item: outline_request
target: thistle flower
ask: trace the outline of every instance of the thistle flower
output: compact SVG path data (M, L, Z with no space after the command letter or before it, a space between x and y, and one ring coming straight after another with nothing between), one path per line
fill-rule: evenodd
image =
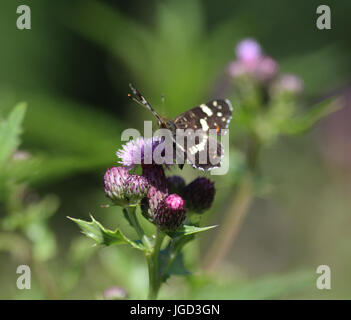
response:
M237 58L240 60L245 61L251 61L260 59L262 55L261 48L261 47L257 41L251 38L248 38L243 40L237 45L235 50Z
M202 213L206 210L210 208L214 199L215 194L215 190L214 183L208 179L204 177L199 177L186 186L184 190L184 196L187 202L187 209L192 211L196 213Z
M143 215L151 221L153 222L156 209L161 201L168 195L168 191L167 180L162 166L158 165L142 165L142 174L148 182L149 187L148 192L146 198L143 199L141 203L141 207Z
M149 186L147 181L145 177L134 175L130 175L127 169L123 167L114 167L107 170L104 177L105 192L108 197L117 205L126 206L135 203L145 197L147 193Z
M107 170L104 176L104 179L105 193L111 200L116 201L122 200L120 201L122 202L124 191L124 186L125 180L129 177L129 173L127 169L123 167L112 167L111 169L107 169Z
M134 140L131 140L124 144L121 149L116 152L116 155L122 160L118 163L123 164L126 168L130 169L140 164L144 164L148 161L155 164L154 153L155 149L160 145L164 143L161 137L154 137L149 139L145 139L141 137ZM167 165L170 165L170 163L163 163Z
M129 203L135 203L144 198L147 194L149 187L147 179L145 177L136 175L130 175L130 177L126 180L125 185L125 197L128 199Z
M273 94L277 93L286 92L293 94L297 94L301 92L303 89L303 80L298 77L292 74L284 74L278 78L272 86L271 90Z
M244 75L247 75L260 82L264 83L271 80L276 74L278 70L278 65L276 61L271 57L262 55L261 48L259 44L255 40L251 39L244 39L237 45L236 50L237 59L229 64L227 69L229 74L232 78L238 78Z
M109 300L113 300L126 299L128 295L127 291L123 288L119 287L112 287L107 289L106 289L103 294L104 299Z
M175 175L167 177L167 182L168 188L170 193L182 194L186 184L184 179L182 177Z
M175 194L170 194L164 199L159 204L156 210L155 215L154 221L160 229L165 230L173 231L180 227L184 221L186 217L185 202L179 195Z
M264 83L269 81L274 78L274 77L277 73L278 69L278 64L272 57L266 56L260 59L255 69L253 75L254 73L255 78Z

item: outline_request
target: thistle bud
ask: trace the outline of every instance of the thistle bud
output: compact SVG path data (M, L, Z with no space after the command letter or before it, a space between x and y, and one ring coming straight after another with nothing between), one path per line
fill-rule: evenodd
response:
M113 167L107 170L104 177L105 193L115 204L122 205L126 204L124 197L124 191L125 193L124 185L126 180L129 176L128 170L123 167Z
M192 211L196 213L202 213L206 210L210 208L214 199L215 194L215 190L214 183L208 179L204 177L199 177L186 186L184 192L184 196L187 202L187 209Z
M148 192L146 197L142 200L141 205L142 214L151 221L154 221L155 212L159 204L168 194L167 180L162 166L158 165L142 165L143 172L142 173L148 182L149 186Z
M136 202L146 196L149 186L147 181L144 177L135 175L130 175L127 169L123 167L114 167L107 170L104 177L105 192L108 197L117 205L124 206L132 204Z
M125 183L125 196L129 201L130 204L135 203L144 198L147 194L149 186L146 178L142 176L134 175L130 175L132 176L128 177Z
M182 177L174 175L167 178L167 181L169 192L170 193L182 194L186 184L184 179Z
M159 228L163 230L168 230L172 231L176 230L180 226L181 226L184 221L186 217L185 202L178 194L172 194L167 196L164 200L160 202L157 208L155 213L155 217L154 221Z

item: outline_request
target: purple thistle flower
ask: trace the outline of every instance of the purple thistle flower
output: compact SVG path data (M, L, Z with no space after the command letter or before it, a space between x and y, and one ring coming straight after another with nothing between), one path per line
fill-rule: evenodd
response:
M127 169L123 167L114 167L107 170L104 177L105 192L108 197L117 205L124 206L129 205L135 203L145 197L147 193L149 186L147 181L145 177L134 175L130 175Z
M260 82L265 83L271 80L276 74L278 70L278 65L276 61L271 57L262 55L261 48L259 44L255 40L251 39L246 39L237 44L236 51L237 59L229 64L227 70L230 76L235 79L240 77L244 75L248 75L255 80Z
M238 78L244 75L252 75L257 66L257 61L247 62L240 60L235 60L237 61L233 61L229 64L227 69L229 74L232 78Z
M181 195L182 194L186 184L184 179L182 177L175 175L167 177L167 182L168 188L170 193L176 193Z
M274 78L278 70L278 65L276 61L272 58L268 56L266 56L261 59L260 59L254 71L254 74L257 79L262 82L267 82Z
M129 177L129 173L127 169L123 167L112 167L111 169L107 169L107 170L104 176L104 180L105 192L106 194L111 200L119 202L119 200L122 204L123 195L124 191L124 186L125 180Z
M156 209L161 201L168 195L167 179L166 178L163 167L159 165L142 165L142 174L148 182L149 187L147 197L143 199L141 203L141 207L143 215L151 221L153 221Z
M137 138L138 139L128 141L127 143L123 145L121 149L116 152L116 155L122 160L118 162L129 169L130 169L140 164L150 164L154 163L155 165L155 160L153 156L156 148L160 145L164 143L161 137L154 137L149 139L145 139L141 137ZM170 165L170 163L165 163L163 164ZM147 154L148 151L151 154Z
M187 209L192 211L196 213L201 213L206 210L210 208L213 202L215 194L215 190L214 183L208 179L204 177L199 177L186 186L184 192L184 196L187 202Z
M135 203L144 198L147 194L149 187L148 181L145 177L136 175L130 175L130 177L126 180L125 185L125 196L128 200L130 204Z
M159 203L155 213L155 218L154 220L156 224L160 229L165 230L173 231L180 227L184 221L186 217L185 202L179 195L175 194L169 194L163 201Z
M120 287L113 287L106 289L103 294L103 297L108 300L115 300L122 299L126 299L128 295L127 291L124 288Z
M248 38L239 42L239 44L237 45L235 50L237 58L240 60L246 61L250 61L257 60L261 58L261 47L257 41L253 39L249 38Z
M272 93L288 92L293 94L297 94L301 92L303 89L303 80L300 78L292 74L285 74L280 77L275 82L272 86Z

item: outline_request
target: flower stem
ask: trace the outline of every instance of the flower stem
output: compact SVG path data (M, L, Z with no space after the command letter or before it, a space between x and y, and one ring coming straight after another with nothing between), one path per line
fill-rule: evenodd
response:
M239 232L245 218L255 197L254 190L254 181L259 172L258 160L262 144L257 136L251 135L249 138L248 148L246 154L246 161L248 169L246 173L241 179L237 193L229 207L222 223L223 227L221 233L216 237L206 255L204 261L204 267L208 272L213 272L222 264L229 252Z
M144 245L147 249L149 251L151 250L152 246L149 239L145 234L144 231L139 223L139 222L136 215L136 206L131 206L126 209L130 220L130 222L136 231L140 239Z
M233 201L230 206L226 215L222 223L223 227L221 232L213 242L204 259L204 268L209 272L214 272L221 264L229 252L246 216L254 197L253 188L253 183L250 176L246 176L241 183L241 185Z
M162 243L165 236L165 234L157 228L156 232L155 241L151 251L146 255L147 259L149 275L149 288L148 299L153 299L151 300L157 299L157 297L161 284L161 279L159 269L159 260L158 258Z
M152 244L148 236L144 232L144 231L140 225L136 215L136 206L129 206L126 210L131 224L136 231L140 239L146 248L145 253L147 260L149 276L149 286L148 299L156 299L160 288L161 282L161 276L159 270L159 254L163 240L166 234L157 228L154 243Z

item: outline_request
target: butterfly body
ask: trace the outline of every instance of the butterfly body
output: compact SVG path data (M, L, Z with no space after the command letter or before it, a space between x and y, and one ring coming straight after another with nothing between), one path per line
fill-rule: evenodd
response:
M220 167L220 160L224 153L222 145L214 138L209 135L214 132L217 136L225 134L232 116L232 107L229 99L223 99L213 100L195 107L183 113L174 119L170 120L161 116L156 112L142 95L130 84L132 91L136 98L135 101L143 105L153 113L157 119L159 127L170 130L172 134L173 142L176 153L177 160L180 158L189 163L196 169L205 170L210 170L214 168ZM184 135L184 145L179 143L178 137L183 138ZM178 165L182 168L184 164L182 163Z

